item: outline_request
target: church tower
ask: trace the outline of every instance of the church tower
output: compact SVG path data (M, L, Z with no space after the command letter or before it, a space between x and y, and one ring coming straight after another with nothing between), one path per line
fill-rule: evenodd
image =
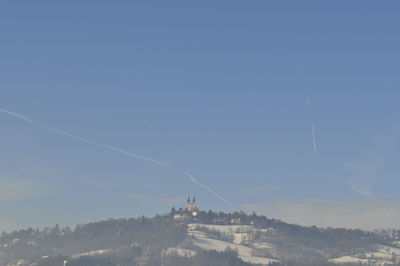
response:
M196 207L195 199L194 196L191 202L189 195L188 197L187 202L187 209L186 207L187 211L188 211L192 213L196 212L197 208Z

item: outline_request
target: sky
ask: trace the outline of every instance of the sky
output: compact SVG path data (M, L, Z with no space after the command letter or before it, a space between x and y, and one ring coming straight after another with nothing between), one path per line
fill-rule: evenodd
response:
M118 2L102 1L32 2L2 1L0 8L0 230L61 225L73 225L110 218L151 216L168 212L172 206L183 207L188 195L195 196L199 209L219 211L244 210L299 224L370 229L387 227L400 228L400 197L398 192L400 166L399 75L400 65L399 2L364 1L122 1Z

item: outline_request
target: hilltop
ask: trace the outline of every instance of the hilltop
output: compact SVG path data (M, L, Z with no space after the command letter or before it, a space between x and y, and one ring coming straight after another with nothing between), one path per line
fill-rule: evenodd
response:
M400 231L369 232L339 228L329 228L307 227L287 223L255 214L249 215L243 212L225 213L186 208L177 210L173 208L169 213L151 218L144 217L124 219L112 219L77 226L73 228L56 226L42 230L30 228L9 233L3 232L0 238L0 265L28 265L32 266L83 265L87 266L170 265L318 265L359 265L363 264L374 265L399 265L400 249L397 245Z

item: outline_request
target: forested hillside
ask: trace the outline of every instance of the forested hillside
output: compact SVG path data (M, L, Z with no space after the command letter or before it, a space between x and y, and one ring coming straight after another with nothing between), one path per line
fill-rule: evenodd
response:
M358 265L360 262L371 263L373 258L368 258L369 252L377 252L376 247L392 248L391 253L396 252L396 241L399 231L370 232L337 228L329 228L307 227L296 225L254 214L248 215L242 212L228 213L200 212L195 221L185 222L174 220L175 210L165 215L158 215L152 218L111 219L77 226L73 228L56 226L40 230L31 228L7 233L3 232L0 238L0 265L35 265L39 266L76 265L94 266L171 265L252 265L248 262L275 265L338 265L333 259L345 256L356 256ZM391 258L386 260L395 266L399 258L395 253ZM230 225L220 221L240 221L240 224ZM341 264L350 265L345 259Z

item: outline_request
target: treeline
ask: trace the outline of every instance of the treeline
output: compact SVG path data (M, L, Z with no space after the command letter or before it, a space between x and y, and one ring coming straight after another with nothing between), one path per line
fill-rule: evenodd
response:
M114 258L110 257L97 258L91 257L84 257L72 260L68 259L68 257L58 256L41 262L36 266L63 266L64 261L68 260L67 266L115 266L119 265L134 266L138 265L145 266L203 266L254 266L254 264L247 263L238 258L237 253L233 250L228 249L222 252L212 251L200 251L195 255L191 257L183 257L176 254L171 254L167 256L162 256L154 253L152 257L148 257L146 261L131 261L126 264L124 264ZM270 264L273 266L281 266L281 264Z
M254 264L247 263L238 258L238 255L236 251L229 249L222 252L212 251L199 251L195 256L191 257L184 257L177 255L170 255L164 258L163 257L162 265L169 266L202 266L206 265L211 266L253 266Z
M42 230L30 228L9 233L3 232L0 238L0 265L6 265L18 259L50 265L52 260L60 261L71 255L97 250L108 250L112 253L106 258L93 258L82 256L70 263L87 263L91 259L97 259L96 265L135 265L136 261L140 261L141 265L160 265L162 258L164 266L175 262L175 265L202 265L197 263L213 260L217 257L225 262L231 259L231 263L243 263L231 253L215 253L198 250L198 255L188 258L173 256L161 257L162 250L169 247L177 247L186 237L186 224L177 223L172 217L177 211L173 209L170 213L149 218L144 217L125 219L113 219L76 226L75 228L55 226L42 229ZM239 219L241 224L252 225L257 229L252 237L252 241L259 242L271 243L274 248L266 251L266 255L280 259L288 265L303 265L333 265L327 262L330 258L367 252L372 244L381 244L390 245L399 235L399 230L382 230L378 232L368 232L360 230L352 230L340 228L327 228L307 227L286 223L282 221L261 216L254 213L249 215L243 212L226 213L209 211L198 213L197 222L206 224L225 223L229 224L233 219ZM216 234L216 238L223 239L224 235ZM230 265L247 265L245 264L226 264ZM225 265L206 263L210 265ZM46 255L46 259L41 258Z
M276 219L272 219L265 216L254 213L250 215L243 212L235 212L226 214L222 212L217 213L210 211L206 212L200 212L196 220L201 223L212 224L216 221L224 222L228 223L234 219L240 219L240 223L246 225L252 225L257 228L268 229L264 234L260 232L254 235L254 240L266 241L274 243L277 248L276 252L285 257L294 255L300 258L319 258L334 257L346 253L350 254L358 252L365 252L373 244L392 245L392 242L400 235L400 231L396 230L381 230L378 232L370 232L357 229L333 228L321 228L314 226L307 227L294 224L290 224Z
M295 248L299 251L295 253L300 253L307 257L313 253L326 254L334 257L347 253L351 254L357 252L362 252L369 248L373 244L380 244L391 245L392 240L386 238L375 233L356 229L332 228L319 228L315 226L307 227L287 223L274 219L267 219L267 227L272 228L277 231L271 234L267 234L268 239L276 244L280 248L289 252L293 252ZM301 247L306 247L309 251L302 249L298 249Z
M48 257L65 256L97 250L110 249L119 256L132 257L132 254L139 256L149 248L160 250L167 247L174 246L183 241L186 235L186 230L185 226L174 223L168 215L162 216L157 215L155 218L145 218L147 217L124 219L114 219L77 226L72 230L68 227L61 228L57 225L52 228L46 228L42 230L29 228L8 233L3 233L0 239L0 265L6 265L17 259L24 259L30 261L41 261L44 256Z

